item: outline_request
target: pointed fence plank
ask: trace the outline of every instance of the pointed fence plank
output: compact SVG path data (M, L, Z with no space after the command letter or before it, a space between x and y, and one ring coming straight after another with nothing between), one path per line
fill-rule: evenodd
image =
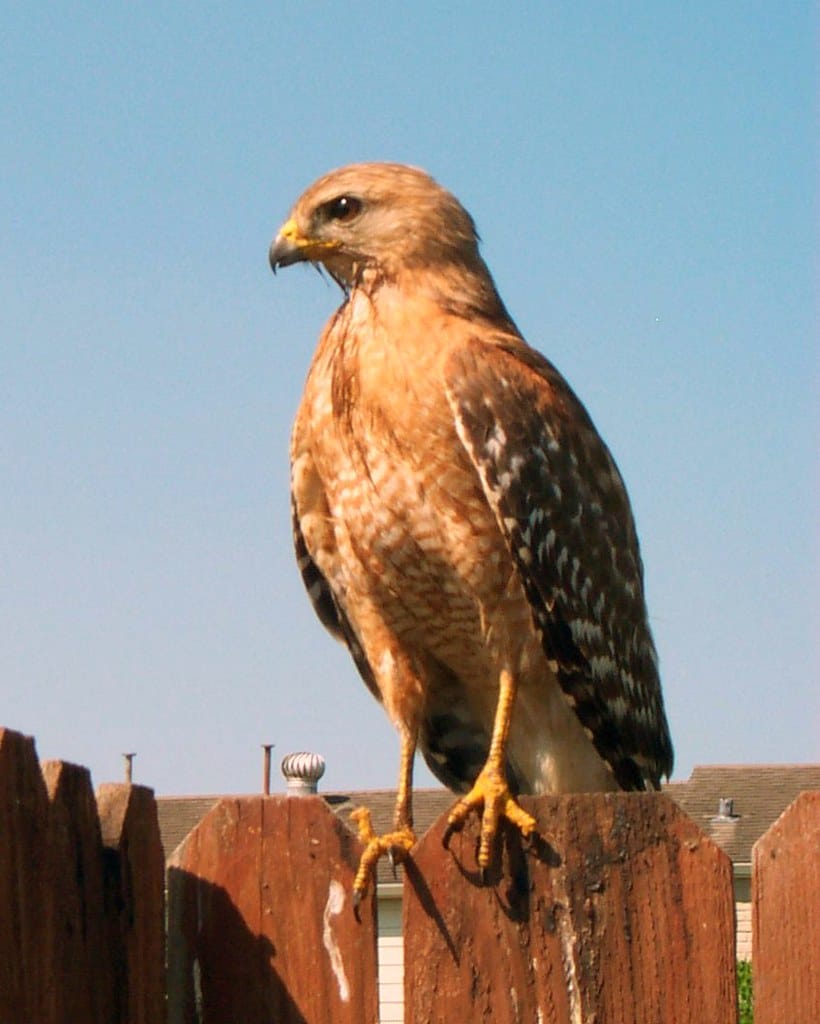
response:
M796 799L753 847L752 897L753 901L753 947L752 951L755 1024L790 1024L820 1019L820 855L820 791L806 791Z
M169 862L169 1024L240 1021L244 1024L328 1024L374 1024L378 1020L375 907L370 897L354 912L350 897L361 846L322 799L315 797L278 797L223 798L179 847Z
M446 815L423 837L405 868L405 1024L490 1020L497 1024L532 1021L548 1024L674 1022L678 1024L735 1024L734 917L731 862L670 799L656 794L617 794L522 798L521 804L535 816L543 839L524 849L519 837L504 827L496 854L497 866L484 884L476 864L477 828L474 819L443 848Z
M146 787L121 784L103 784L97 791L97 805L104 848L105 896L109 948L114 961L116 1004L113 1021L123 1024L162 1024L166 1018L165 979L165 920L164 907L165 865L153 790Z
M33 738L0 727L0 1022L41 1021L45 1011L45 987L48 971L48 942L43 923L47 907L46 864L45 854L48 824L48 798L40 770Z
M102 843L95 799L88 769L60 761L43 763L42 770L50 802L46 848L47 862L47 909L42 924L47 933L48 950L46 964L44 1021L55 1024L109 1024L113 1019L114 997L112 952L107 940L104 906Z

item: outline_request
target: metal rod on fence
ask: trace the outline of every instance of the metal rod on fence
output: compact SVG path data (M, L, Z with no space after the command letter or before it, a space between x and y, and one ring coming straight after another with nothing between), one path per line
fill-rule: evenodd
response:
M271 763L271 751L276 744L262 744L264 754L263 777L263 794L266 796L270 795Z

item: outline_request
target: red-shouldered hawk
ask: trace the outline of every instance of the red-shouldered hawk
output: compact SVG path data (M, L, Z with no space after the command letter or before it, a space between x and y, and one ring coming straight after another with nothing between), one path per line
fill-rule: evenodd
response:
M291 444L293 529L299 568L321 622L347 644L366 684L385 707L402 738L395 832L374 837L366 813L358 817L368 844L354 888L362 893L375 860L385 852L408 850L413 843L411 799L413 759L418 746L435 775L451 789L466 793L450 815L455 827L475 808L483 814L479 862L486 867L500 816L506 816L528 835L535 821L518 806L513 794L655 788L671 772L673 756L647 615L638 542L623 480L585 409L556 368L522 340L479 253L475 223L457 200L420 169L377 163L347 166L322 177L301 196L270 248L273 270L302 260L324 265L346 296L321 335L296 419Z

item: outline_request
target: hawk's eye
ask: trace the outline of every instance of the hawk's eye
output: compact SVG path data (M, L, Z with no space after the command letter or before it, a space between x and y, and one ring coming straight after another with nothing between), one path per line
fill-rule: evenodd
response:
M346 195L342 195L328 202L325 207L325 212L327 220L334 220L344 222L348 222L355 218L361 210L362 206L362 202L354 196Z

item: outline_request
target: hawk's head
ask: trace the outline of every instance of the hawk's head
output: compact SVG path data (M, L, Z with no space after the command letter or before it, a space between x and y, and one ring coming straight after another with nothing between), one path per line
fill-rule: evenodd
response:
M322 264L345 289L356 285L367 268L375 268L381 277L395 277L405 269L454 265L488 274L478 253L478 237L472 219L453 195L441 187L425 172L405 165L390 163L363 163L340 168L320 178L300 197L271 245L269 256L273 270L302 260Z

